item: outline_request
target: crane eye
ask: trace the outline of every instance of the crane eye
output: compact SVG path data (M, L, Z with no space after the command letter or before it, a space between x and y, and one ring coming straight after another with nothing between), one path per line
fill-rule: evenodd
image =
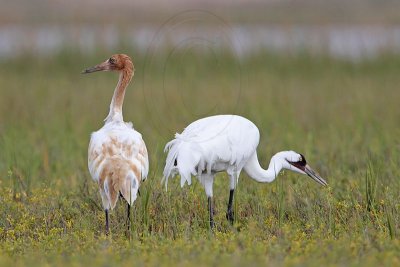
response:
M110 62L108 63L115 64L116 60L115 59L111 57L108 61Z
M299 162L303 163L302 164L302 165L306 165L307 163L306 159L305 159L304 155L300 154Z

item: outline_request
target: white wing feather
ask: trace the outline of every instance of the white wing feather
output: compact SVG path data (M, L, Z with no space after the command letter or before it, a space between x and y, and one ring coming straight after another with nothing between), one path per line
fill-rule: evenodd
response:
M198 175L204 172L210 173L226 170L228 173L241 170L247 161L257 148L259 141L259 132L257 127L249 120L240 116L232 115L219 115L201 119L192 123L180 134L175 134L175 139L166 144L165 150L168 154L163 175L166 187L169 178L179 173L181 177L181 187L187 182L191 185L191 175Z

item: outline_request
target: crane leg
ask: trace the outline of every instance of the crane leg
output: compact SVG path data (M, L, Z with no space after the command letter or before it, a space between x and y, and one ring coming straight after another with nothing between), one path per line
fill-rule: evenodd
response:
M208 201L209 215L210 228L213 230L214 229L214 225L213 212L214 214L213 208L212 197L208 197Z
M209 221L211 230L215 229L214 228L214 222L213 217L214 213L213 206L213 184L214 176L209 174L205 174L203 173L200 180L204 186L206 194L208 198L209 219Z
M105 226L106 235L110 234L109 233L109 214L108 209L105 209L105 215L106 219Z
M127 204L127 215L126 224L127 228L125 233L126 237L130 239L131 235L130 229L131 227L131 206L128 202Z
M230 192L228 206L226 216L227 220L233 225L234 219L234 213L232 207L234 193L234 189L231 189Z
M127 230L130 231L131 223L131 216L130 218L131 214L131 206L128 202L127 207Z

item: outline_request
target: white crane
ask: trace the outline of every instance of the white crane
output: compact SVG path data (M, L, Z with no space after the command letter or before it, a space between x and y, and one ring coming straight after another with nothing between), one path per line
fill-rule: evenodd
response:
M259 164L256 150L259 143L260 133L254 123L247 119L236 115L219 115L204 118L196 121L187 126L181 134L176 134L174 139L165 146L165 153L169 150L163 174L166 188L169 178L179 174L181 178L181 187L186 183L191 184L191 175L196 176L204 187L208 200L210 227L214 228L213 213L213 183L216 172L226 171L230 179L230 193L226 217L232 224L234 219L232 207L233 196L242 168L252 178L258 182L272 182L283 168L302 174L306 174L322 185L326 186L327 182L308 166L304 156L293 151L285 151L279 152L272 157L268 169L263 169Z
M99 131L92 132L88 152L88 165L90 173L94 181L98 183L106 219L106 233L109 234L109 210L115 207L119 196L122 196L127 202L127 226L129 232L130 226L130 207L136 199L141 181L145 180L148 174L149 165L147 149L140 133L133 129L132 123L126 123L123 121L122 108L126 88L130 82L134 72L134 67L131 58L124 54L117 54L112 56L106 61L91 68L86 69L82 73L90 73L100 71L115 71L119 72L119 80L114 92L110 107L109 113L105 120L104 126Z

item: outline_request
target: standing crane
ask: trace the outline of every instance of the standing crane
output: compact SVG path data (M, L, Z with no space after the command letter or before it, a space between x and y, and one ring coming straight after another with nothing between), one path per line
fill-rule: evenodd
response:
M122 109L124 98L126 88L130 82L134 73L134 67L131 58L124 54L117 54L112 56L104 62L81 72L84 74L100 71L115 71L119 73L119 80L114 92L110 106L110 110L103 127L97 131L92 133L88 150L88 167L93 180L98 183L106 220L105 225L106 233L109 234L109 210L115 208L119 195L127 201L127 226L129 232L130 226L130 210L131 206L136 199L141 181L143 181L147 178L149 166L148 155L146 147L141 134L134 129L131 122L125 123L123 120Z
M230 180L230 192L226 218L233 224L234 217L232 206L234 193L242 168L252 178L258 182L272 182L283 168L299 173L307 175L323 186L327 185L326 181L317 174L308 164L303 155L293 151L284 151L276 153L271 159L267 170L263 169L259 163L256 150L259 143L260 134L258 129L254 123L247 119L236 115L218 115L200 119L187 126L181 134L176 134L174 139L166 145L165 150L168 154L163 174L166 189L169 178L179 174L181 179L181 188L186 182L191 185L191 176L195 175L204 187L208 200L209 219L211 230L214 226L213 213L213 184L216 173L226 171Z

